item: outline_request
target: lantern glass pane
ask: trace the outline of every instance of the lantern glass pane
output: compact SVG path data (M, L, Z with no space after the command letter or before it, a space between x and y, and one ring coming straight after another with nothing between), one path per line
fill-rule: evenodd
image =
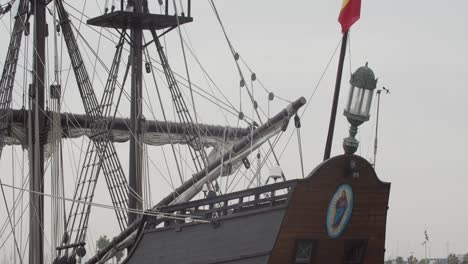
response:
M369 115L370 107L372 100L372 96L373 92L372 90L362 89L358 87L355 87L353 94L351 95L351 99L349 103L349 107L348 111L353 114L355 115L362 116L367 116Z
M370 110L372 102L373 96L373 92L372 90L368 90L369 92L368 97L367 95L366 106L365 114L368 116L370 115Z
M350 107L349 112L356 115L359 113L360 103L360 98L362 97L363 89L361 89L357 87L355 87L354 91L350 99Z
M354 92L354 88L356 87L352 86L351 85L348 96L348 101L345 109L349 112L351 108L352 98Z
M372 90L366 90L368 89L364 90L362 98L360 111L360 115L364 116L368 116L369 115L371 99L372 97Z

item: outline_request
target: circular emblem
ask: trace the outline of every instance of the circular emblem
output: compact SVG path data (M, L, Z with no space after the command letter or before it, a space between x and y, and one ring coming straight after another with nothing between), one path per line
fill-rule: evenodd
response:
M351 186L347 184L341 184L335 192L330 201L328 206L326 218L326 225L327 233L330 238L336 238L340 236L347 226L349 221L351 217L353 206L353 192Z

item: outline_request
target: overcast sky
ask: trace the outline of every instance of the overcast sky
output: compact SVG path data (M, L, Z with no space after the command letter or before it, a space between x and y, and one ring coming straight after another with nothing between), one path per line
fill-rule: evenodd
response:
M392 94L382 96L378 157L376 171L381 180L392 183L387 221L386 257L407 256L413 251L419 257L424 256L423 235L426 228L430 238L430 255L434 257L446 256L447 252L468 253L468 220L466 187L468 180L464 165L468 164L466 136L468 132L467 116L468 36L468 2L461 0L444 1L422 0L362 1L362 16L350 32L350 52L346 59L333 151L334 155L341 154L342 137L347 136L348 123L341 114L346 99L350 72L367 62L379 78L378 87L386 86ZM309 100L341 38L340 27L337 21L341 0L323 1L296 0L292 1L266 0L216 0L217 7L233 45L265 85L277 94L290 100L304 96ZM239 105L239 79L227 45L216 19L207 1L192 1L194 22L185 26L196 54L210 74L234 105ZM310 171L322 161L338 57L337 52L332 62L310 103L302 120L302 137L306 171ZM375 100L371 120L359 128L361 144L358 154L371 160L375 123ZM282 166L289 178L300 177L297 143L293 142L284 155ZM114 212L97 212L91 226L94 234L115 234L117 227L109 225ZM167 40L175 46L168 46L169 56L176 72L184 73L179 41L175 38ZM204 106L202 99L196 98L201 105L199 112L204 122L235 124L224 120L221 115ZM152 193L155 200L166 195L170 190L166 184L154 180ZM65 100L70 110L81 108L77 92L70 91L71 97ZM100 182L97 202L109 203L104 185ZM122 162L126 167L128 154L126 144L120 144L118 148ZM5 150L0 165L11 173L8 157L12 150ZM279 111L287 103L277 100L272 103L272 109ZM192 73L194 81L202 86L206 83L199 73ZM256 92L260 102L266 102L267 94L260 89ZM92 2L87 8L92 16L100 13ZM6 41L1 42L0 58L5 56ZM3 18L2 33L6 32L8 19ZM95 35L88 40L96 45L98 39ZM112 50L113 46L104 42L104 49ZM113 53L104 51L103 57L110 57ZM188 63L195 68L193 57ZM21 106L21 99L16 99L17 106ZM82 4L71 3L79 9ZM178 36L174 30L169 37ZM82 33L92 33L85 28Z
M353 28L351 34L351 62L353 70L367 62L379 78L379 87L386 86L392 93L382 97L379 149L376 171L381 179L392 183L387 228L387 256L401 255L406 256L413 252L419 257L424 256L423 233L427 228L430 238L430 255L435 256L446 256L447 250L461 254L468 252L468 229L464 226L468 221L466 188L468 181L464 166L468 161L465 151L468 146L466 139L468 108L466 104L468 93L465 77L468 73L468 19L465 13L468 3L460 0L443 2L430 0L402 1L366 1L362 0L362 18ZM216 2L234 40L241 52L258 69L262 78L279 92L286 91L288 96L310 95L340 37L340 28L336 20L341 1L220 1ZM310 170L322 157L333 87L337 57L314 99L303 120L304 149ZM360 155L371 159L371 133L375 119L362 126ZM342 153L341 141L347 132L347 121L339 115L335 137L334 154ZM344 74L340 110L346 101L349 75Z

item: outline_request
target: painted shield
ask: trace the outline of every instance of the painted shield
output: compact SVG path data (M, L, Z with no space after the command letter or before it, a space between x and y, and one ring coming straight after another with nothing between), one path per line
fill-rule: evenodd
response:
M331 199L329 203L326 218L326 225L327 233L330 238L335 238L339 237L346 228L348 224L352 214L353 206L353 192L351 186L347 184L341 184L337 189Z

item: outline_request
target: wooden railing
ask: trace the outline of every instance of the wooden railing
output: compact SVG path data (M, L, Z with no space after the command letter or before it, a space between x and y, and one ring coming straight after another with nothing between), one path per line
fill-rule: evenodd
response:
M291 191L297 183L297 179L285 182L277 183L260 187L218 196L211 198L193 201L185 203L168 206L159 208L159 212L166 214L170 214L174 216L186 216L185 220L178 220L159 218L154 217L148 220L146 230L173 225L178 225L191 222L195 219L201 219L211 221L223 217L229 216L243 212L264 208L277 206L285 204L289 198Z

